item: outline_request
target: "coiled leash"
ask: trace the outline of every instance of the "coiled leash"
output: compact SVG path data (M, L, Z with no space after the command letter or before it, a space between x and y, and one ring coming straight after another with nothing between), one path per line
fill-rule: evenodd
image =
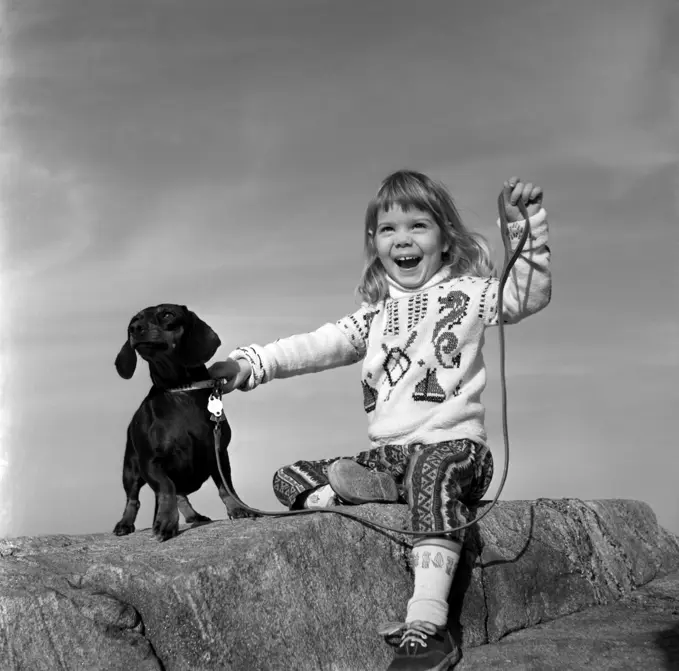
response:
M504 327L502 318L503 306L503 291L511 270L524 247L529 233L529 216L521 198L517 203L525 222L516 250L510 257L509 250L509 234L507 217L502 194L498 198L498 206L500 218L501 233L505 249L505 266L499 282L497 308L500 351L500 365L502 400L502 422L505 452L505 460L502 478L497 492L489 507L478 517L463 525L445 531L417 532L386 526L336 507L278 511L265 511L250 507L241 501L228 485L223 473L219 457L219 452L221 433L221 422L225 419L223 411L222 394L223 380L206 381L205 386L212 386L213 390L207 406L215 425L213 429L216 459L222 481L229 495L245 510L259 516L279 517L323 513L331 513L344 516L380 530L419 537L448 535L469 527L479 522L496 505L507 478L509 461L509 446L507 422L507 400L505 370L505 348Z

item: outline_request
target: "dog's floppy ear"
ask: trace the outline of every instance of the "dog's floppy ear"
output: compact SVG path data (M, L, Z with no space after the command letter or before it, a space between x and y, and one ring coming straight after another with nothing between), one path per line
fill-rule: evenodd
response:
M137 363L137 356L135 351L127 339L115 359L115 366L118 373L123 379L130 379L133 375L135 371Z
M194 313L186 308L187 322L181 343L177 349L177 353L186 367L195 367L204 364L212 358L221 343L220 339L210 326L203 321Z

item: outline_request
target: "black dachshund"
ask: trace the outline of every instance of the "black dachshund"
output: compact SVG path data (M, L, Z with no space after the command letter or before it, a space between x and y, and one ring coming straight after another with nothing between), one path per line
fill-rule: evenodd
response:
M113 530L116 535L125 535L132 532L139 507L139 491L146 482L156 494L153 533L162 542L178 534L179 510L188 524L210 522L208 518L196 512L186 496L197 491L210 476L215 482L230 519L250 516L228 493L221 480L216 459L213 433L214 423L207 408L212 389L208 388L180 391L174 389L210 379L205 363L213 356L221 343L216 333L184 305L163 304L145 309L132 318L128 327L128 337L114 362L118 375L129 380L135 371L138 353L148 364L153 385L129 424L123 469L123 484L127 498L124 514ZM225 417L221 423L220 462L225 479L233 492L230 464L227 450L231 437L230 427Z

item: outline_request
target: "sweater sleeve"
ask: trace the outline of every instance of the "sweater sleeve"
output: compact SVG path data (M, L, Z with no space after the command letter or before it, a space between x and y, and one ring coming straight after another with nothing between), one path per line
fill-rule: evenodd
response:
M528 220L530 231L526 243L513 268L506 282L503 294L503 323L516 323L546 307L551 298L551 278L550 261L551 253L548 244L548 225L546 212L544 208L539 211ZM490 277L485 285L481 299L481 315L486 326L497 325L499 319L497 314L499 279ZM526 224L524 220L508 223L509 242L512 253L515 249Z
M355 363L365 357L370 311L366 305L356 312L346 316L334 323L327 323L312 332L295 335L261 346L256 344L238 348L229 354L230 358L247 360L253 371L247 381L239 388L243 391L249 391L264 383L274 380L322 371Z

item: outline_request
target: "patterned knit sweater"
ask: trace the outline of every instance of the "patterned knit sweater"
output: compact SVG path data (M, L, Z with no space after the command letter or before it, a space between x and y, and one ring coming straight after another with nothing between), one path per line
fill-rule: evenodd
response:
M389 281L389 297L375 305L364 304L355 312L310 333L295 335L264 346L253 345L236 349L228 356L248 360L252 368L252 375L241 388L244 392L271 380L331 369L363 360L362 373L363 402L369 425L369 437L372 447L390 444L430 443L467 437L485 444L484 409L480 398L487 381L482 351L485 328L497 324L498 279L451 275L449 268L443 268L424 286L412 291ZM503 323L515 323L545 307L551 298L550 255L546 211L542 209L529 220L530 234L505 286L503 298ZM524 220L509 224L510 244L514 249L524 226Z

